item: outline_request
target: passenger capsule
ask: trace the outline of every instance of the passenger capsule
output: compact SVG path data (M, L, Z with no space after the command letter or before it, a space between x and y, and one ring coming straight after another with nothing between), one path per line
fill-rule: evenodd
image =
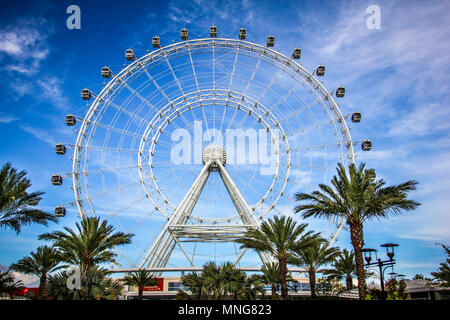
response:
M210 37L213 38L217 37L218 31L217 27L215 26L211 26L210 29Z
M101 70L101 74L103 77L104 78L110 78L111 76L111 70L106 66L104 66Z
M246 38L246 30L245 28L241 28L239 31L239 39L241 40L245 40Z
M321 65L319 65L316 70L316 75L319 76L324 76L325 72L325 66Z
M372 142L369 140L367 139L362 142L361 147L363 151L368 151L372 149Z
M62 185L63 180L62 176L55 174L51 177L51 183L54 185Z
M336 97L344 97L346 91L344 87L341 86L337 88L336 93Z
M58 143L57 145L56 143L55 150L56 154L64 155L66 152L66 148L63 143Z
M90 93L89 89L85 88L81 90L81 96L83 100L90 100L91 98L91 91Z
M188 29L184 28L183 29L182 28L180 32L181 38L181 40L188 40Z
M295 48L293 52L292 57L294 59L300 59L301 55L301 49L299 48Z
M152 43L154 48L159 48L161 47L160 42L160 38L158 36L154 36L152 39Z
M357 111L353 112L353 113L351 118L352 122L357 123L361 121L362 117L361 113Z
M70 114L66 115L65 121L66 125L70 126L74 126L76 123L76 119L74 115Z
M62 206L58 206L56 207L55 207L54 211L54 215L57 217L64 217L66 214L66 209Z
M125 53L126 59L130 61L135 60L136 58L134 53L132 49L127 49Z
M275 37L271 35L269 37L268 35L266 46L269 47L274 47Z

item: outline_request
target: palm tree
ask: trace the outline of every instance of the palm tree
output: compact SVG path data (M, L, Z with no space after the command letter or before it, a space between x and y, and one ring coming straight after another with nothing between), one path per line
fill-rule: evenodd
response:
M450 287L450 246L445 246L447 245L439 244L443 247L447 254L447 257L446 262L441 263L439 268L437 272L431 272L431 275L441 283L445 287Z
M108 272L95 266L94 266L85 272L81 272L81 283L79 289L69 289L67 285L68 277L66 270L49 276L48 283L48 296L55 300L115 300L121 293L123 289L123 285L119 282L108 277Z
M421 204L413 200L407 199L407 193L416 189L418 182L411 180L401 184L385 187L384 179L375 179L375 169L365 169L365 163L360 164L358 168L353 163L348 166L349 175L341 162L337 169L337 176L334 176L331 182L332 186L319 184L320 191L315 191L310 194L304 193L296 193L296 201L306 202L295 207L295 212L302 212L304 217L332 218L343 219L349 227L351 242L354 248L358 282L359 298L364 299L366 288L363 256L361 250L364 244L363 225L365 221L375 218L386 218L391 214L400 214L403 210L410 211L416 208Z
M294 262L298 266L306 268L308 273L312 299L316 298L316 272L321 272L320 268L325 265L333 262L340 252L338 248L330 247L328 242L324 239L319 237L316 237L310 241L308 246L302 247L295 251Z
M256 299L258 293L263 293L263 287L259 277L255 276L247 277L245 273L237 268L231 263L227 262L222 265L218 265L212 261L204 265L200 274L192 273L181 276L181 284L188 287L190 294L180 289L176 299L191 299L202 300L211 299L215 300L236 299Z
M261 278L264 283L271 286L271 292L272 300L276 299L277 294L276 293L276 287L279 282L280 284L280 273L278 265L275 263L265 263L261 269L261 270L263 274Z
M41 210L35 208L39 203L42 198L43 192L36 192L28 193L27 190L31 185L30 181L26 176L26 171L17 172L17 169L13 168L10 163L6 163L0 170L0 228L10 228L19 234L23 225L28 225L32 223L47 225L48 221L56 222L57 218L53 215Z
M41 246L37 248L36 252L31 252L29 257L25 257L16 263L11 265L9 269L16 271L26 274L31 274L35 275L39 278L40 282L39 287L39 298L45 298L47 294L47 285L48 275L53 272L61 268L61 266L58 266L59 260L58 261L59 253L56 249L46 246Z
M334 269L325 271L324 274L328 275L329 277L341 280L345 277L346 285L346 289L350 291L353 287L352 279L356 274L356 270L355 259L353 250L349 251L346 249L344 249L337 258L332 265Z
M132 234L128 234L120 232L113 233L114 229L113 226L109 225L105 219L102 223L98 217L88 217L82 219L81 224L76 223L76 231L64 226L65 232L57 231L40 235L38 239L52 241L54 246L61 252L60 257L60 261L79 266L82 272L86 272L92 267L98 264L105 263L116 263L116 254L112 251L115 247L131 243Z
M4 271L0 272L0 295L5 294L10 295L8 296L12 299L14 293L23 288L25 288L21 280L16 281L11 273L6 271L2 272Z
M243 238L237 240L237 242L242 244L240 248L248 248L256 250L259 252L265 252L270 254L278 260L281 285L281 294L283 299L287 299L287 265L294 249L302 245L302 239L307 238L311 233L310 231L304 234L303 234L308 224L298 224L290 217L286 218L285 216L279 217L275 216L273 220L271 219L262 223L260 228L248 230Z
M192 272L186 275L182 275L180 279L180 283L188 288L190 294L181 289L178 292L176 298L180 300L186 300L191 298L197 300L203 300L207 299L207 294L203 278L197 273Z
M276 294L278 284L281 283L279 267L277 263L269 263L271 262L264 264L260 271L264 274L259 276L259 277L264 284L272 286L271 287L271 296L272 300L277 299L277 292ZM286 276L286 281L289 282L296 282L296 280L289 275Z
M147 270L139 270L135 272L134 272L130 275L126 275L123 280L124 285L134 286L138 288L138 299L141 300L143 299L143 291L144 287L149 286L157 285L158 284L158 280Z

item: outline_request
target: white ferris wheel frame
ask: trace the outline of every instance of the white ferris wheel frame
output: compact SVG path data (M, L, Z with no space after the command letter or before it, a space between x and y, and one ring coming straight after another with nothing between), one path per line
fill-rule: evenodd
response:
M178 54L191 54L191 50L227 48L237 50L243 54L259 54L259 63L263 59L296 77L301 85L307 85L315 95L317 100L327 111L332 120L335 132L340 132L343 141L339 140L347 150L347 162L355 163L355 158L351 136L344 116L330 93L325 88L314 75L292 59L273 49L247 41L224 38L206 38L182 41L155 50L132 62L110 80L95 98L82 122L74 147L74 154L72 168L73 189L75 197L75 203L82 218L86 216L86 211L81 194L81 176L84 175L87 183L87 172L82 169L81 151L85 142L89 138L87 133L90 125L95 122L95 118L102 104L113 103L108 100L124 87L128 89L144 103L155 111L155 116L150 122L145 120L148 125L141 139L139 147L138 167L140 180L148 198L153 202L142 176L142 154L147 140L151 140L150 158L154 157L153 153L158 137L169 123L184 112L183 108L203 107L203 103L224 103L228 106L247 112L270 131L274 128L281 129L288 156L287 174L283 182L283 187L272 204L258 218L260 219L274 208L275 204L281 196L289 178L290 162L289 144L280 123L271 112L276 106L269 109L262 104L258 99L251 98L246 94L251 81L243 92L219 89L214 88L207 90L200 90L193 65L194 79L196 83L197 90L185 93L182 88L168 60ZM170 99L158 85L152 80L160 92L164 95L168 102L164 108L158 109L127 84L128 80L133 78L136 73L146 73L152 79L151 75L147 71L147 66L158 62L166 62L172 73L182 95L176 99ZM254 211L257 205L265 200L278 176L279 159L277 159L277 174L272 184L261 199L250 210ZM334 242L344 223L343 218L329 240L330 245ZM177 206L170 202L160 190L152 174L152 179L158 192L175 211ZM153 203L158 211L169 220L173 216L162 211ZM85 198L94 212L94 207L88 194ZM262 119L262 115L270 116L271 124ZM121 107L121 111L132 117L136 116ZM211 219L210 223L225 222L218 219ZM150 267L160 269L165 265L158 264ZM236 58L231 76L232 79L236 66ZM150 160L149 165L152 171L152 164ZM149 137L153 129L153 135Z

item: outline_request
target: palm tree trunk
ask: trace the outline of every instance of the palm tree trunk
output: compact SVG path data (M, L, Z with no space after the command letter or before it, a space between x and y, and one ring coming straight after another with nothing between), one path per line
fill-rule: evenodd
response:
M143 300L143 287L139 287L138 290L138 300Z
M357 273L358 285L359 299L363 300L365 298L366 290L365 274L364 265L363 255L361 250L364 244L363 231L363 226L361 222L350 224L351 242L353 246L355 254L356 271Z
M271 296L272 300L275 300L276 296L276 284L274 283L272 283L271 288L271 294L272 292Z
M39 293L37 298L40 299L45 299L47 295L47 289L46 291L47 285L47 275L45 274L43 274L40 279L39 289Z
M351 290L353 287L352 277L351 275L347 275L346 278L346 288L347 290Z
M309 280L311 293L311 299L315 299L316 297L316 285L315 270L311 268L310 268L308 272L309 276Z
M281 295L283 300L286 300L288 295L287 292L287 285L286 281L287 275L287 261L285 257L283 257L279 259L280 274L281 288Z

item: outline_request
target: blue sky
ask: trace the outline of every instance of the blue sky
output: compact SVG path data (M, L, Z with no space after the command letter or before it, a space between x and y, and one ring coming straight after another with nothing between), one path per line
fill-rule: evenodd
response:
M221 35L235 38L240 27L247 28L249 41L264 44L268 33L276 36L276 50L289 55L293 47L302 47L302 63L310 69L321 63L328 67L324 86L331 90L339 84L347 88L346 98L339 101L345 111L360 110L363 114L363 121L351 129L354 139L370 138L375 145L372 151L358 154L357 161L364 161L391 185L411 179L420 181L418 189L410 195L423 204L415 212L397 216L385 221L374 221L365 225L366 245L372 247L390 241L399 243L397 272L412 276L418 272L428 276L444 259L444 252L437 242L449 244L450 240L449 192L450 188L450 133L448 101L450 90L449 72L450 30L446 26L450 20L450 1L257 1L129 1L24 1L3 3L0 15L0 95L1 164L10 161L16 167L27 171L33 183L33 189L46 192L41 207L49 211L72 196L69 190L52 187L48 178L55 172L63 172L70 167L69 159L58 156L53 152L54 143L74 141L74 130L64 125L64 116L69 112L82 115L87 111L86 104L80 98L80 90L85 87L98 91L104 86L98 70L105 65L119 71L125 62L124 51L131 47L139 57L151 50L151 38L157 33L165 45L179 40L179 29L188 27L191 37L207 37L209 25L216 24ZM36 238L41 233L57 229L57 225L25 227L20 235L7 230L0 231L0 264L8 265L20 259L41 244ZM81 7L81 30L68 30L66 26L66 7L75 3ZM381 30L369 30L366 26L366 7L374 4L381 8ZM342 247L349 247L348 231L343 230L337 243ZM59 225L73 225L75 218L66 216Z

